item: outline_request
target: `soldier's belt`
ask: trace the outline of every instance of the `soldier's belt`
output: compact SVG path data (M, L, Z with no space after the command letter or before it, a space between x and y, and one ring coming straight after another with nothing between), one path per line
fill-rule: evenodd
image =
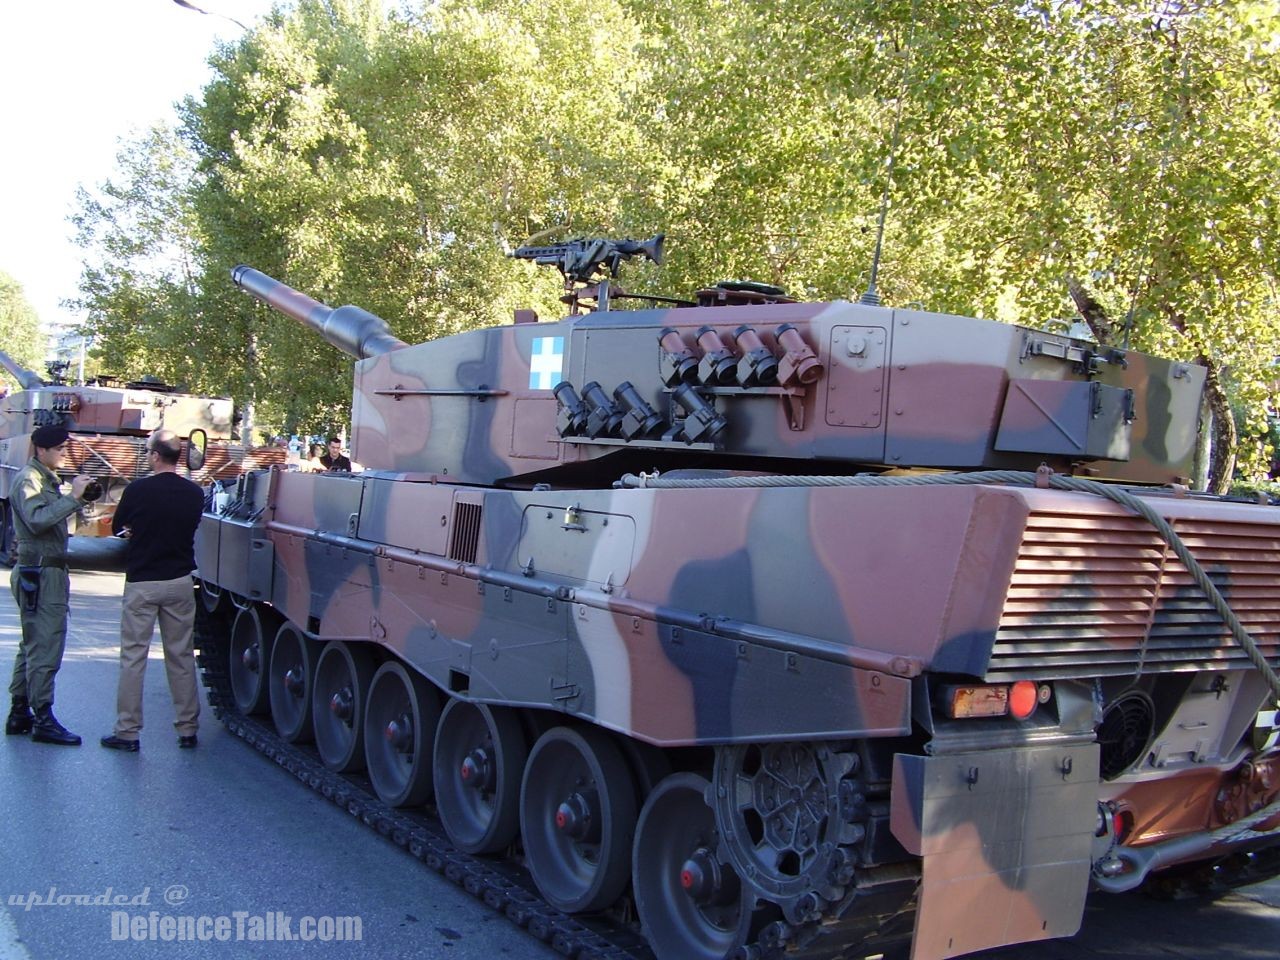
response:
M19 564L25 566L36 566L55 569L61 569L66 570L68 567L66 558L23 558L19 557Z

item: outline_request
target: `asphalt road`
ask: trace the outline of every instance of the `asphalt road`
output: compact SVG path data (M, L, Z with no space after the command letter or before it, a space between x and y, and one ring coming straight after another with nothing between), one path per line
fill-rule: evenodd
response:
M101 749L97 738L112 731L117 674L120 574L74 573L68 649L58 678L55 713L86 742L77 749L35 744L22 737L0 737L0 960L77 960L87 958L355 957L549 960L559 956L291 777L221 727L203 701L198 750L177 750L158 637L153 645L144 700L146 722L138 755ZM256 932L250 917L263 917L262 936L275 936L284 926L265 923L276 911L292 918L290 932L299 937L302 917L316 918L315 933L339 933L337 917L360 917L360 941L164 941L160 917L210 917L205 929L217 937L216 917L227 917L232 938L240 921L247 938ZM0 671L7 682L18 637L17 613L6 589L0 600ZM55 905L58 897L101 897L109 891L138 905ZM113 928L112 913L141 917L146 929ZM158 914L154 941L148 924L152 910Z
M86 739L82 748L56 748L13 736L0 739L0 960L61 960L65 958L348 957L478 959L505 957L550 960L557 955L301 784L221 728L205 704L197 751L177 750L158 640L153 646L145 699L147 724L137 756L103 750L96 739L111 730L114 711L121 576L113 572L75 573L68 650L58 681L56 711L61 721ZM1081 933L1074 939L1006 948L978 955L983 960L1211 960L1275 960L1280 952L1280 885L1280 880L1247 889L1217 903L1154 901L1139 895L1093 898ZM339 940L165 941L165 922L192 924L196 932L275 936L284 928L275 914L290 916L289 932L300 938L302 918L315 918L314 934L342 935L341 918L359 918L360 943ZM6 593L0 600L0 673L7 679L18 637L16 610ZM116 898L137 903L75 903Z

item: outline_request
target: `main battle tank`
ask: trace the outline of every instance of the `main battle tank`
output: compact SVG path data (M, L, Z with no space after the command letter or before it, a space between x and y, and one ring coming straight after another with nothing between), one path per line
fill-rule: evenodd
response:
M21 388L0 398L0 557L10 556L13 526L7 503L13 478L31 456L29 436L36 427L61 424L71 432L63 473L67 477L83 474L97 478L104 489L102 496L82 509L75 532L77 536L110 536L113 511L126 484L149 471L145 448L147 434L164 426L185 438L200 430L208 441L203 468L191 474L196 481L233 481L246 469L260 469L284 461L284 452L269 448L248 448L231 441L232 401L225 398L200 397L181 393L152 377L125 383L105 376L84 385L47 382L0 351L0 363L18 382Z
M238 732L266 712L283 752L308 742L335 780L285 764L570 956L639 956L591 948L573 914L634 923L661 960L865 956L910 941L915 960L930 960L1077 932L1089 891L1125 891L1146 883L1236 883L1280 873L1280 767L1274 706L1280 691L1280 508L1188 492L1204 370L1191 365L998 322L855 302L796 303L775 287L727 282L657 308L610 310L626 294L611 285L621 259L662 255L660 237L648 242L587 240L516 252L562 269L571 316L548 323L523 310L513 324L408 346L358 307L329 308L248 267L235 268L234 283L355 355L353 456L369 467L363 474L251 473L200 529L201 641L211 700ZM483 864L526 866L551 922L522 893ZM432 848L431 827L389 819L386 808L437 815L448 841ZM361 770L382 803L373 814L351 798Z

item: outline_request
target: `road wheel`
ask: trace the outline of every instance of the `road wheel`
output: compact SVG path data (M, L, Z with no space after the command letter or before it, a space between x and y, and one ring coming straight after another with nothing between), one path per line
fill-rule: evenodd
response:
M312 699L312 717L317 750L326 766L339 773L361 770L365 765L363 717L371 682L376 666L368 649L361 645L352 645L339 641L331 641L324 647L318 660Z
M622 753L609 735L590 727L579 730L559 726L543 734L530 754L523 779L521 799L521 833L530 871L541 894L558 909L571 913L604 909L622 894L630 875L632 843L636 824L636 787Z
M245 715L267 713L271 705L266 674L270 666L272 645L283 618L269 608L250 605L238 610L232 625L229 646L229 677L236 706Z
M528 750L517 714L508 709L454 700L445 707L435 739L434 768L437 807L442 823L455 846L471 855L500 852L514 840L519 828L520 787Z
M293 743L309 743L314 739L311 700L320 643L305 636L294 624L286 622L277 633L272 645L268 683L272 717L277 730L284 739Z
M427 680L396 661L389 661L378 668L370 683L364 722L364 746L369 777L379 798L392 807L418 806L426 802L432 796L432 747L441 711L439 693Z
M717 843L714 811L706 804L707 779L691 773L678 773L665 778L648 797L639 818L633 849L633 884L637 909L646 936L658 956L680 957L684 960L729 960L748 942L751 918L738 878L729 865L719 863L715 855Z

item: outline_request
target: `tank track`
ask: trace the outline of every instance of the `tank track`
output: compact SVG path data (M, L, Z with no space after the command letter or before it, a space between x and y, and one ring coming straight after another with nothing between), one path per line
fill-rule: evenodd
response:
M198 664L211 708L227 730L305 784L393 843L560 954L573 960L657 960L634 923L608 913L584 917L565 914L540 897L527 870L516 862L476 858L455 849L433 815L395 809L378 800L367 780L330 771L314 751L286 742L270 724L242 714L236 706L227 669L225 644L231 621L225 612L210 614L198 602L194 636ZM908 952L914 916L915 876L891 876L869 882L865 899L876 902L873 916L859 910L864 893L854 892L845 907L856 916L795 927L779 921L765 926L758 941L739 950L739 960L855 960L870 956L893 959Z

